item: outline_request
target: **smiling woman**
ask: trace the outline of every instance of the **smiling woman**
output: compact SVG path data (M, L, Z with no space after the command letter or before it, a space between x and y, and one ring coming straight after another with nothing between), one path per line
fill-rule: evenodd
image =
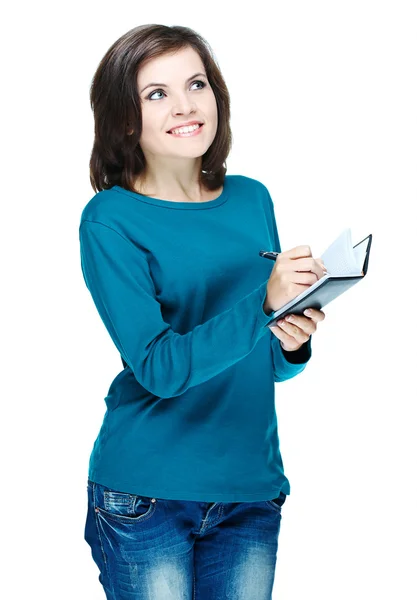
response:
M201 179L202 165L202 157L209 149L216 137L218 122L216 98L205 73L205 66L199 54L190 45L179 50L149 59L141 65L138 74L138 89L142 91L141 95L142 111L142 127L139 143L145 158L146 167L139 177L143 194L164 198L172 198L177 201L201 201L204 190ZM196 80L197 75L206 81ZM138 179L134 187L138 190ZM187 72L192 75L183 78ZM164 89L151 89L158 86ZM147 83L156 81L165 83ZM203 128L198 123L205 123Z
M98 312L125 367L113 378L105 398L107 409L89 458L85 536L100 571L99 577L108 598L174 599L243 597L271 600L282 508L290 489L281 457L275 408L275 382L289 380L302 372L311 356L310 345L301 353L285 352L266 324L272 316L264 310L272 264L258 256L261 248L281 252L272 200L265 185L247 176L226 174L226 161L231 145L229 93L207 43L196 32L181 26L145 25L132 30L113 44L100 63L90 90L95 122L95 138L90 164L91 183L97 192L83 208L79 230L82 274Z
M129 31L113 44L100 63L92 82L90 97L95 119L95 138L90 161L90 181L96 192L118 185L127 190L174 201L203 201L206 197L220 194L226 171L225 163L231 148L232 138L230 123L230 99L226 84L207 41L193 30L182 26L142 25ZM202 125L197 129L177 129L196 124Z

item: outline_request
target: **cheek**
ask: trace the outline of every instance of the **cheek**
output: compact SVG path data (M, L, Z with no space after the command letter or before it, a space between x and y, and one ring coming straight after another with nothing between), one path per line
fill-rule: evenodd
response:
M139 142L145 147L151 149L154 147L157 148L166 134L163 129L164 118L156 114L156 111L152 111L152 113L142 110L142 130Z
M207 109L207 112L210 116L212 121L217 123L218 115L217 105L216 100L214 94L212 94L209 101Z
M206 119L210 124L212 142L217 132L218 124L218 113L216 101L214 95L212 96L207 102L204 106L202 104L199 108L201 109L202 113Z

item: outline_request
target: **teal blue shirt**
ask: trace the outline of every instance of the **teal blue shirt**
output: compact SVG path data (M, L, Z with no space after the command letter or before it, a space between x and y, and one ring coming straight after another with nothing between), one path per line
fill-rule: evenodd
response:
M112 379L105 399L106 411L89 460L89 479L113 489L151 497L212 502L253 502L276 498L280 492L290 493L290 483L285 475L280 451L275 404L275 383L291 379L302 372L311 356L311 338L297 352L284 352L279 341L266 325L272 314L263 311L267 283L275 262L259 257L259 250L281 251L272 200L266 186L254 179L239 175L226 175L222 193L214 200L199 203L171 201L147 197L117 186L98 192L83 208L79 230L82 274L97 310L123 362L124 368Z

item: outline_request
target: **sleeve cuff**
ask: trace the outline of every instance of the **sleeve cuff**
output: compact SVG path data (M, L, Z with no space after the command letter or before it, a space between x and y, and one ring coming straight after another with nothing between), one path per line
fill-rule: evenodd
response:
M281 345L280 340L279 342L283 356L289 363L294 364L303 364L307 362L311 357L311 335L309 340L302 345L298 350L290 352L284 350Z

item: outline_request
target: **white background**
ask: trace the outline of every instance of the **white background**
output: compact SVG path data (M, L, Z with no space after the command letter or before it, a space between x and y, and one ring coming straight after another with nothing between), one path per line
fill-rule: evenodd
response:
M3 277L2 478L2 547L6 552L1 585L3 598L104 599L104 593L84 535L88 459L105 411L104 399L111 381L122 367L121 359L101 321L81 275L78 228L81 210L94 194L87 169L93 140L93 118L89 103L89 87L96 67L111 44L129 29L142 24L187 25L210 42L231 94L233 148L227 163L229 174L243 174L264 182L273 197L282 250L308 243L317 258L345 227L351 227L353 243L374 234L367 278L325 308L326 318L312 338L313 359L300 376L276 385L276 400L282 455L292 491L283 509L273 598L281 600L415 599L417 552L416 325L417 81L416 2L378 0L263 2L244 7L238 2L102 2L71 4L22 2L4 17L2 37L2 261Z

